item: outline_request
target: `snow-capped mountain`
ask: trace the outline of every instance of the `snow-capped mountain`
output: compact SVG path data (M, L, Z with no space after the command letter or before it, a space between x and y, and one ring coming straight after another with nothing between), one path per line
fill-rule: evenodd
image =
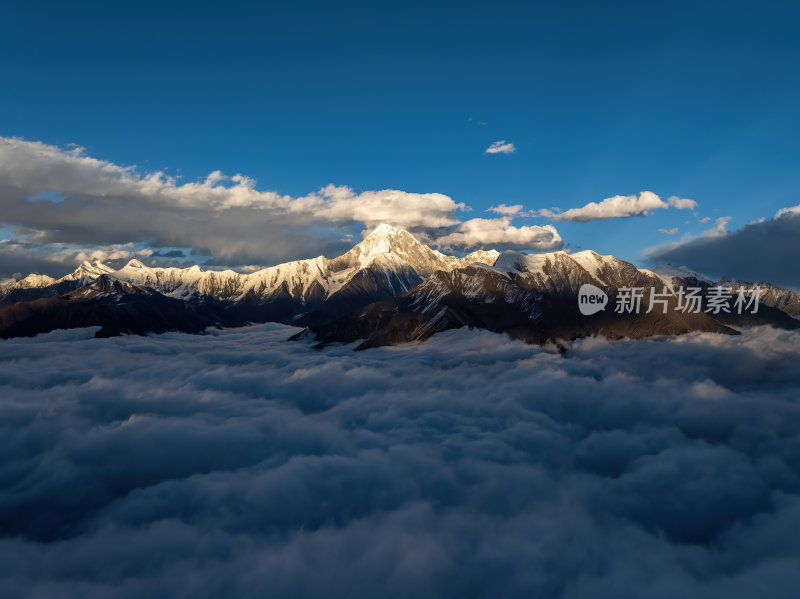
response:
M653 269L653 273L660 277L671 290L675 286L700 286L704 288L713 287L721 287L732 293L736 293L738 289L753 289L757 287L760 289L760 303L765 306L774 307L795 317L800 317L800 294L771 284L765 281L756 283L725 277L715 282L703 275L686 267L673 267L669 265L662 265Z
M695 280L702 283L713 285L713 281L702 274L691 269L685 266L677 267L667 264L662 264L652 269L652 272L664 280L668 287L672 288L674 279L681 281Z
M800 294L771 284L765 281L754 283L726 277L715 284L733 291L734 292L740 288L751 289L757 287L761 290L761 303L777 308L795 317L800 317Z
M106 265L101 260L95 260L94 262L84 261L74 272L67 275L58 280L59 282L64 281L92 281L103 275L113 273L114 269Z
M176 331L199 333L211 326L235 326L245 324L242 320L237 321L232 315L224 315L217 305L203 305L169 297L148 288L134 286L105 274L90 282L63 293L47 293L35 298L16 301L0 300L0 337L16 337L33 335L59 329L99 326L98 338L128 333L140 334ZM63 289L64 281L53 286Z
M114 272L114 269L106 265L99 260L92 262L84 261L76 270L69 274L58 279L45 275L33 273L17 281L10 279L0 286L0 294L6 294L14 290L33 289L39 289L53 286L59 283L77 281L87 283L93 281L102 275Z
M709 280L687 269L639 269L629 262L595 252L528 254L514 252L478 251L464 257L449 256L428 247L403 230L382 224L344 255L331 259L320 257L286 263L251 273L205 270L195 265L189 268L152 268L135 259L116 271L99 261L82 263L75 272L59 279L33 274L0 291L0 336L32 334L57 327L101 325L103 334L170 330L200 330L207 326L236 326L249 322L273 321L308 326L321 342L362 340L363 347L425 338L438 331L463 325L504 332L534 342L602 333L611 338L683 333L696 330L736 333L729 325L770 324L789 327L800 325L781 309L795 309L800 300L785 290L769 286L759 315L689 314L674 309L678 286L712 286ZM610 309L587 319L577 311L577 294L583 284L595 285L614 300L623 286L668 291L670 309L667 314L616 314ZM641 301L647 306L649 291Z
M255 320L260 306L271 306L272 318L276 320L299 320L306 322L318 322L333 319L368 303L407 292L434 272L462 267L477 261L492 264L500 254L494 251L479 251L464 257L447 256L422 244L406 231L382 224L344 255L331 259L322 256L278 265L247 274L231 271L208 271L195 266L186 269L172 268L149 268L137 260L130 261L125 267L112 273L112 277L137 286L149 287L169 296L198 301L208 298L248 305Z
M57 279L41 274L32 273L15 282L10 282L7 286L3 288L2 292L7 293L14 290L31 289L47 287L56 283Z
M344 255L331 259L320 256L316 258L289 262L247 274L229 270L205 270L197 266L186 268L152 268L135 259L131 260L122 268L115 270L100 261L82 263L74 272L59 279L33 273L9 288L40 288L67 281L94 280L104 274L136 286L148 287L166 295L184 298L195 296L205 296L220 300L269 300L278 296L287 295L301 304L327 299L343 289L357 277L360 271L371 270L391 279L390 283L396 292L406 291L437 270L450 270L478 262L493 264L499 255L496 251L477 251L465 257L449 256L428 247L418 241L407 231L384 224L378 227Z
M448 256L421 243L406 231L382 224L344 255L334 258L319 257L282 264L246 274L231 270L215 271L193 266L189 268L152 268L135 259L116 271L99 261L82 263L73 273L59 279L38 275L32 275L3 291L0 297L0 305L68 294L72 300L95 297L89 291L81 295L70 292L104 278L125 283L135 288L149 289L164 296L207 306L222 305L214 310L218 317L212 324L226 325L245 320L317 324L330 321L375 301L404 294L435 272L463 267L475 262L493 263L500 254L495 251L478 251L463 257Z
M685 280L657 274L612 256L603 256L591 251L570 254L563 251L531 255L508 251L500 255L493 266L475 264L464 268L436 272L425 281L403 296L372 304L361 311L323 326L311 327L321 343L361 341L360 348L425 339L439 331L466 326L508 333L514 337L535 343L600 334L610 338L631 338L701 331L737 334L731 326L768 324L794 329L800 325L786 313L764 304L757 314L686 312L679 309L676 288L696 285L697 280L693 275ZM610 308L588 318L580 313L578 306L579 289L585 284L592 284L609 295L611 306L622 288L642 288L641 310L636 313L617 313ZM652 291L665 294L666 310L647 311Z

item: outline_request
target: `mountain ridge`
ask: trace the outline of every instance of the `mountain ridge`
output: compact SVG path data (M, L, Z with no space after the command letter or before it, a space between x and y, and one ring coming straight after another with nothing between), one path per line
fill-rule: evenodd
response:
M792 328L795 321L782 318L800 308L800 295L770 285L764 294L765 306L760 316L747 318L671 315L665 317L601 314L588 319L577 313L577 293L582 284L593 284L615 299L620 288L636 286L668 290L674 297L676 286L700 285L707 290L713 283L691 270L667 267L645 270L612 255L601 255L593 251L528 254L512 251L479 250L463 257L448 256L420 242L405 230L382 224L343 255L330 259L323 256L281 264L251 272L205 270L196 265L185 268L148 267L135 258L116 270L100 261L84 262L73 272L59 279L33 274L0 290L0 335L9 336L9 331L41 332L41 325L18 322L26 312L17 305L47 299L59 301L40 302L39 310L71 308L73 322L115 322L107 331L126 331L113 304L98 298L116 294L122 303L151 301L173 316L183 314L178 305L153 299L158 296L189 305L193 332L204 318L208 326L238 326L247 322L275 321L309 328L322 344L361 339L364 346L423 339L446 327L469 326L504 332L534 342L600 333L613 338L682 333L697 329L735 334L730 325L770 324ZM146 309L130 311L129 332L147 331ZM164 330L169 317L157 318L159 331ZM98 284L104 287L103 295L96 293ZM740 282L726 280L731 288ZM175 330L186 329L176 321ZM48 321L63 322L52 315Z
M358 343L358 349L405 342L423 341L438 332L464 326L486 329L534 343L596 335L603 335L610 339L682 334L693 331L738 334L735 326L771 325L786 328L799 328L800 323L787 314L771 306L762 306L757 314L707 313L708 302L704 300L698 313L679 311L677 294L665 284L660 276L612 256L605 256L589 251L572 254L561 252L532 255L504 251L493 267L477 265L445 272L439 271L405 295L369 305L361 312L322 326L310 327L321 347L333 342ZM608 309L592 316L581 314L578 305L579 290L586 284L593 285L609 295L609 305L621 295L621 289L637 287L644 290L641 313L624 313ZM664 313L646 311L652 293L661 293L668 290ZM695 285L696 279L685 281L687 287ZM732 298L725 307L730 313L733 303Z

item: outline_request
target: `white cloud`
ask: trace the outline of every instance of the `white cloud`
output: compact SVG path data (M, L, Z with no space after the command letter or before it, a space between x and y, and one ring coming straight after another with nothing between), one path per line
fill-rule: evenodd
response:
M348 227L354 232L385 222L412 230L445 229L459 225L458 213L469 208L440 193L416 193L387 189L359 193L348 187L330 185L300 198L257 189L254 179L238 174L229 177L216 170L199 182L182 182L162 172L140 174L134 166L123 166L86 156L83 148L63 149L52 145L13 138L0 138L0 225L18 227L17 241L42 245L61 244L78 247L103 247L137 243L154 247L183 247L210 255L213 264L269 264L288 259L338 252L347 248L340 240ZM55 190L66 198L57 204L46 200L30 201L41 189Z
M362 223L368 228L373 228L382 223L388 223L408 229L427 227L445 227L455 225L459 222L454 216L457 211L464 211L468 209L464 203L456 203L448 196L437 193L412 193L390 189L355 193L350 187L329 185L316 194L298 199L297 210L310 210L314 217L333 222L345 222L356 221Z
M600 202L591 202L580 208L574 208L561 212L556 209L543 209L536 211L537 215L559 221L586 222L597 220L648 216L649 211L671 207L678 209L693 209L697 207L697 203L693 200L681 198L674 196L669 197L666 202L650 191L644 191L637 195L623 196L619 195L604 199Z
M523 206L519 204L513 205L500 204L497 206L493 206L488 209L489 211L505 216L515 216L520 214L523 210Z
M500 140L492 143L485 151L485 153L490 154L510 154L516 152L516 148L514 144L504 140Z
M728 233L727 226L732 217L728 216L720 217L716 219L714 228L707 231L703 232L701 236L710 237L714 237L726 235Z
M227 178L218 169L208 175L205 181L205 185L209 187L213 187Z
M697 221L701 224L705 224L711 221L711 217L704 217Z
M774 217L776 219L786 215L800 214L800 203L799 205L785 208L778 210Z
M550 209L544 208L537 210L531 211L533 216L538 216L548 218L554 218L560 214L561 210L558 208L552 208Z
M511 223L511 216L493 219L471 219L456 226L453 231L437 238L437 244L441 247L458 247L462 248L483 247L496 247L502 249L516 248L543 251L557 250L563 248L563 241L555 227L551 225L514 227Z
M679 230L678 226L670 229L661 228L656 231L659 233L669 235L675 235Z
M680 210L687 209L693 210L697 207L697 203L693 200L680 198L676 196L670 196L667 200L670 206Z
M620 196L620 195L605 199L600 202L591 202L580 208L574 208L553 216L552 219L560 221L585 222L597 220L646 216L652 210L668 208L668 204L660 199L655 193L644 191L638 195Z

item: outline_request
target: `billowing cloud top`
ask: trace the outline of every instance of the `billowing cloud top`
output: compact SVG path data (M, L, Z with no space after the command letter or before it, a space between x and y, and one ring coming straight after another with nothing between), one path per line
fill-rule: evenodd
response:
M0 597L121 598L190 596L197 599L253 596L253 589L268 589L272 597L492 597L750 599L767 587L771 598L794 598L797 593L797 557L800 553L800 416L797 399L800 334L763 327L736 337L696 334L670 340L608 342L593 338L567 344L564 356L487 332L451 331L424 343L354 353L348 346L315 351L309 345L284 341L295 330L276 324L207 334L94 339L84 330L62 331L34 339L0 341L1 419L0 502Z
M17 239L2 241L5 257L23 265L0 264L0 272L25 270L25 262L39 248L45 247L51 261L60 256L73 267L77 257L106 258L115 252L152 254L154 248L185 248L193 252L210 255L211 264L265 264L343 250L341 228L371 228L384 222L408 229L435 245L443 238L448 246L489 243L524 249L551 249L559 236L549 234L552 228L514 227L504 218L494 222L485 219L466 225L457 216L468 207L440 193L414 193L389 189L357 193L349 187L331 185L298 198L271 191L259 191L254 180L242 175L226 176L217 170L201 181L182 183L160 171L141 175L136 169L89 157L82 148L64 149L55 146L13 138L0 138L0 225L18 227Z

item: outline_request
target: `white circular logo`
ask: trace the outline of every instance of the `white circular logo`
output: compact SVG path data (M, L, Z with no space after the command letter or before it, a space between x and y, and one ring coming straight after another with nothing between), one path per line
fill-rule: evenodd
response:
M600 311L604 310L608 302L608 296L602 289L590 284L583 284L580 288L578 295L578 306L581 313L587 316L592 315Z

